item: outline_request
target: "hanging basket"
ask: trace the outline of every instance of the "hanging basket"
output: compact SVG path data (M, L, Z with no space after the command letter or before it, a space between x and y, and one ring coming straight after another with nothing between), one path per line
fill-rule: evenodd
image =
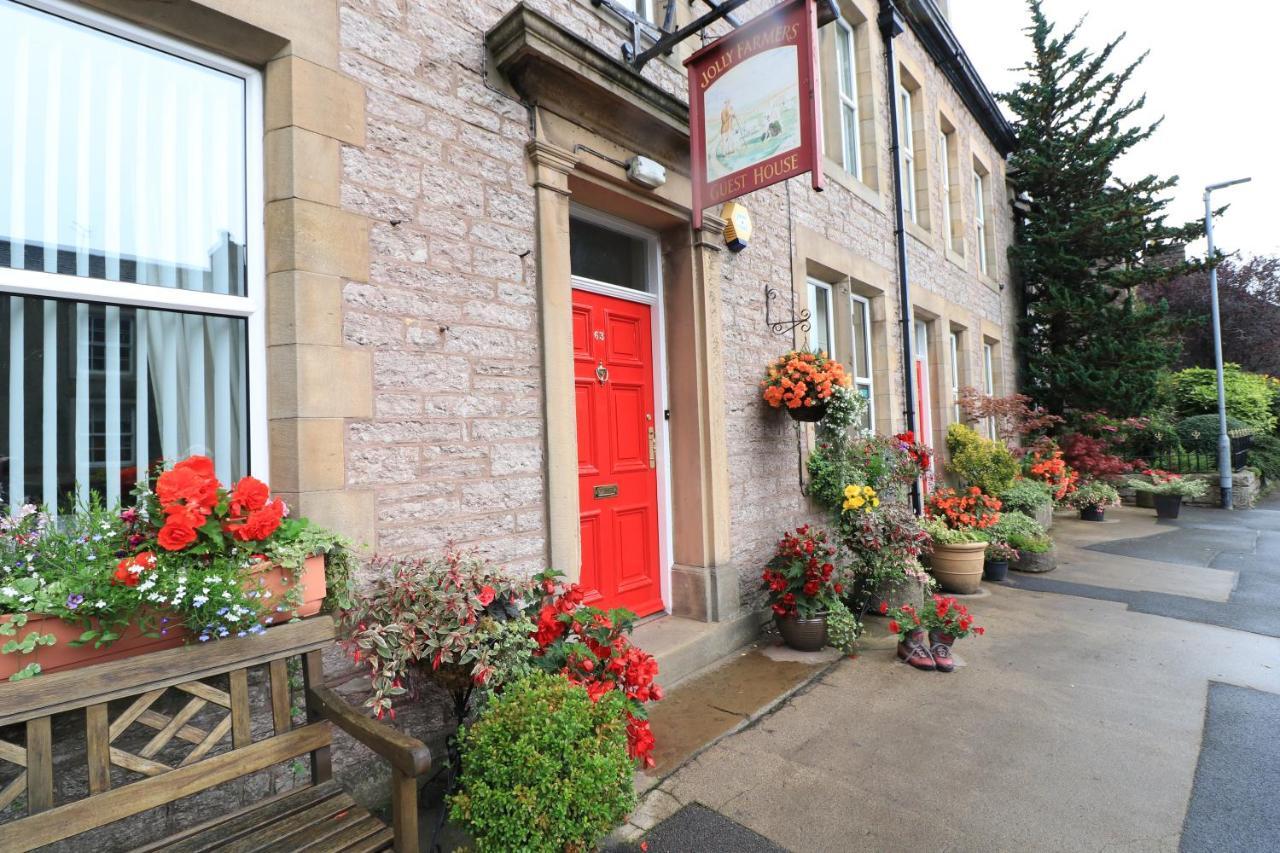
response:
M814 405L795 407L797 408L786 408L786 411L792 419L799 422L814 423L821 421L827 411L828 403L824 401Z

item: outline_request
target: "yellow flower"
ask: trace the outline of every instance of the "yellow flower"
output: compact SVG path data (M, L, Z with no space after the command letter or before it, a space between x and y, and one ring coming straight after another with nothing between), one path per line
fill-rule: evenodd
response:
M860 508L866 503L865 499L859 496L852 499L852 503L854 508Z
M881 504L878 498L873 497L872 500L872 508L877 507Z
M844 488L843 492L846 498L851 498L857 494L858 494L859 487L855 485L848 485Z

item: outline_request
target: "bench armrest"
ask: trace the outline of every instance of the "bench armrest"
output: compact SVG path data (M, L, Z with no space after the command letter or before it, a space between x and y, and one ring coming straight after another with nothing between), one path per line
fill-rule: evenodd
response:
M321 686L307 688L308 699L316 710L351 736L384 758L395 768L407 776L417 778L428 772L431 767L431 750L421 741L367 716L349 705L332 689Z

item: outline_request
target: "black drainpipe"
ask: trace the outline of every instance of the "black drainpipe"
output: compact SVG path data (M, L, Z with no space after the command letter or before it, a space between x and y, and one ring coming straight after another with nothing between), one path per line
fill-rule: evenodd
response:
M897 68L894 38L905 30L905 22L892 0L881 0L878 21L884 44L890 108L890 144L894 190L894 210L902 337L902 362L904 374L905 416L909 430L914 430L916 418L913 345L914 323L909 284L905 226L905 213L902 202L903 177L901 171L898 109ZM912 484L911 501L913 509L918 516L922 513L922 504L919 482ZM917 439L923 441L925 437L921 436Z

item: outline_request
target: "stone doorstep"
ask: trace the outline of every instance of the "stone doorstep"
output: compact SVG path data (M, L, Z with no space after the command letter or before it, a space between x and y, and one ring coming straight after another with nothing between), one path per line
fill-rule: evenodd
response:
M637 625L632 634L633 643L656 657L659 667L658 682L668 691L690 676L718 663L733 652L753 642L758 636L765 617L752 611L727 622L705 622L677 616L667 615L647 620Z

